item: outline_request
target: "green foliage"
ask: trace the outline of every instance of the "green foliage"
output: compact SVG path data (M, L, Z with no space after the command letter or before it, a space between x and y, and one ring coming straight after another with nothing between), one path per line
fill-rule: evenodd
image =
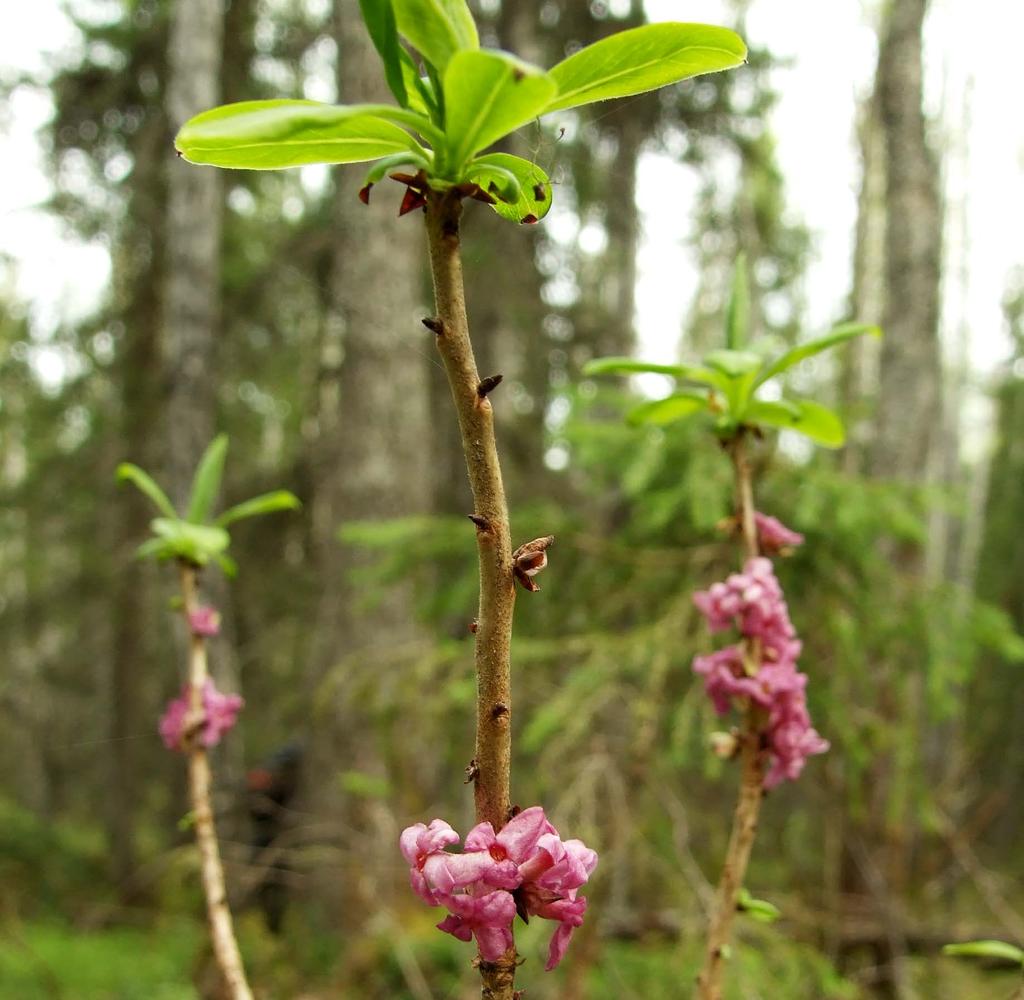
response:
M389 88L401 107L409 107L409 97L405 82L405 63L403 59L404 51L399 40L396 18L392 0L359 0L362 18L373 43L381 59Z
M429 162L429 156L404 129L384 118L374 104L338 107L307 100L281 100L245 102L219 107L196 116L183 126L176 139L177 148L190 161L223 167L260 170L277 169L316 163L344 163L361 162L402 153L422 156ZM408 111L406 115L411 123L430 133L430 122Z
M7 915L16 911L31 917L46 917L100 902L103 896L96 888L105 884L105 857L100 832L74 823L54 823L43 820L4 796L0 798L0 906Z
M197 466L185 517L178 516L166 494L146 472L131 463L122 463L117 470L117 479L130 482L146 495L165 516L156 518L150 523L153 537L138 547L137 554L141 557L153 557L161 561L177 559L202 568L213 559L229 577L238 572L235 564L226 553L231 541L226 527L239 520L300 507L298 499L289 491L279 490L258 496L231 507L212 520L213 509L220 487L229 442L225 435L219 435L206 449Z
M500 194L499 200L492 206L499 216L510 221L522 221L532 217L538 219L547 214L552 202L552 190L550 182L544 171L530 161L508 153L493 153L476 157L467 170L467 178L488 192L493 191Z
M21 1000L51 1000L55 997L90 1000L194 1000L196 992L187 975L200 937L198 925L178 919L172 925L143 930L128 927L90 931L55 923L24 925L15 930L9 927L0 946L0 993Z
M662 23L645 25L617 33L582 49L555 66L550 73L557 87L557 95L548 106L547 111L562 110L604 100L643 93L702 74L731 68L741 64L746 56L746 47L738 36L729 30L700 24Z
M393 0L396 12L398 30L437 71L444 71L450 59L459 52L477 50L479 43L475 22L464 0Z
M461 176L474 155L541 114L557 90L552 78L541 70L504 53L485 51L461 51L453 57L444 75L446 159Z
M550 208L550 188L546 174L534 164L481 161L477 155L528 122L545 114L593 102L638 94L702 74L741 65L747 52L738 35L726 29L697 24L652 24L620 32L582 49L546 72L501 51L480 49L476 27L464 0L361 0L362 15L400 108L383 105L332 106L299 100L251 101L219 107L197 115L182 127L176 139L177 150L191 162L263 171L311 163L345 163L387 158L387 167L376 167L367 175L364 192L395 166L411 164L424 174L423 184L438 192L464 184L480 184L482 200L493 201L496 212L514 222L538 221ZM403 39L418 51L425 75L421 76L401 46Z
M762 923L773 923L781 917L781 911L773 904L767 901L753 897L749 891L744 886L740 891L737 907L740 911L746 913L753 919Z
M945 955L957 957L988 959L994 959L1024 965L1024 949L998 940L977 940L969 942L950 944L945 945L942 950Z
M726 345L729 350L742 350L748 331L750 322L750 294L747 276L747 267L745 255L741 253L737 257L734 268L732 287L728 305L726 320Z
M791 369L800 362L862 334L882 335L877 327L860 324L845 324L824 336L795 347L767 362L765 345L756 343L748 349L741 349L749 340L750 311L745 261L741 256L736 263L725 323L725 348L709 352L702 360L702 366L652 364L631 359L615 357L596 359L584 367L584 375L654 373L669 375L684 383L691 382L707 387L699 391L686 391L630 410L627 417L631 424L666 424L702 414L713 419L716 434L727 440L747 429L780 428L796 431L818 444L835 449L846 441L841 417L823 404L807 399L757 399L757 389Z

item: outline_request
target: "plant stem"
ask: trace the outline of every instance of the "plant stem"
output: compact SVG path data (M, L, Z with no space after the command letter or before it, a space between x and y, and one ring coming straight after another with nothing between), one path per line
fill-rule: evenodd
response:
M477 723L474 794L477 822L489 822L497 833L510 818L511 705L510 650L515 595L509 521L493 427L493 411L489 399L478 391L480 381L469 335L460 252L459 222L462 209L460 198L453 192L427 194L426 221L437 316L434 323L437 345L447 374L457 414L474 505L479 563L480 592L475 651L477 682ZM480 961L484 1000L512 1000L515 965L515 946L495 963Z
M766 767L766 754L762 745L763 711L753 704L747 706L740 736L741 781L728 848L717 891L708 937L703 968L698 978L698 1000L721 1000L725 953L756 833ZM759 553L755 522L751 473L742 433L730 444L730 454L734 467L736 517L741 529L745 559L755 558ZM748 641L744 659L757 663L760 657L755 644Z
M215 826L211 792L211 770L207 752L193 731L188 752L189 783L193 822L200 855L202 883L206 900L208 919L215 958L232 1000L252 1000L234 930L226 893L225 882ZM205 638L190 631L189 642L189 671L190 715L199 724L204 716L203 690L208 677ZM180 569L184 616L187 624L190 613L198 609L197 586L197 570L192 566L182 562Z

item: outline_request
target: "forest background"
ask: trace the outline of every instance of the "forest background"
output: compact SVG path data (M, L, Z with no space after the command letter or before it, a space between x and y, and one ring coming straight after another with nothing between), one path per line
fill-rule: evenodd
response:
M1024 188L1012 133L993 168L970 66L950 55L974 36L950 30L949 3L838 4L859 27L854 40L821 37L791 65L762 2L707 5L490 0L475 7L485 38L540 64L651 15L734 24L752 48L747 67L522 129L512 146L553 175L556 208L542 225L501 233L485 208L469 212L465 257L481 369L506 376L494 399L517 540L556 535L542 593L521 599L517 622L514 793L601 851L588 922L559 972L540 977L541 928L522 934L533 997L681 997L698 968L703 921L731 813L734 775L706 749L715 721L689 665L709 644L689 595L731 568L732 550L715 529L729 508L729 468L698 427L630 428L621 414L658 381L616 386L581 376L586 361L608 353L692 359L717 344L730 270L739 250L749 262L757 330L785 344L847 318L882 324L887 336L798 371L801 385L843 409L851 434L846 448L812 455L786 434L761 446L761 506L808 537L780 572L806 646L812 714L834 750L769 798L747 887L783 911L771 926L743 917L729 973L735 998L999 997L1013 990L1014 970L967 965L938 954L945 941L992 937L1023 944L1024 632L1024 283L1019 235L1008 224ZM464 948L440 935L408 889L396 838L403 825L440 814L468 830L472 806L461 776L470 755L474 691L469 630L476 589L469 499L443 377L418 319L430 311L419 225L395 218L400 192L377 188L370 209L356 200L360 168L272 174L200 172L175 160L170 138L190 114L222 101L278 96L373 100L384 86L353 2L137 0L67 5L63 43L45 59L18 59L2 69L8 135L24 134L19 111L39 118L46 196L30 219L61 239L48 267L84 265L91 289L52 272L52 296L7 222L0 288L0 994L21 997L172 998L210 995L210 973L180 763L160 746L155 719L182 681L167 573L132 559L149 517L138 496L114 483L118 461L141 463L182 497L198 454L216 430L231 435L224 501L283 486L299 494L303 510L239 526L237 580L207 580L226 624L212 651L214 675L248 702L240 725L219 753L218 805L231 890L252 979L271 997L463 997L477 989ZM805 219L794 209L837 129L826 108L804 123L808 170L784 169L779 89L818 66L822 95L856 62L858 113L838 135L853 165L847 207ZM266 816L253 773L287 786L287 808ZM215 48L215 75L196 71L203 49Z

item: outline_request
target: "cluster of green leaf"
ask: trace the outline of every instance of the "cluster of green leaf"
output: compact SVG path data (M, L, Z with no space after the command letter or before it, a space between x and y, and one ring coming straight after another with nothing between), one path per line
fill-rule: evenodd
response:
M228 438L221 434L207 447L196 468L186 512L179 516L166 494L150 475L134 464L122 463L118 468L118 478L132 483L149 498L162 515L151 522L153 537L138 547L137 554L141 557L153 557L162 561L177 559L200 568L214 560L228 576L235 576L238 567L226 553L231 541L227 527L237 521L282 510L297 509L299 500L289 491L279 490L257 496L233 506L214 518L213 509L220 487L228 445Z
M709 352L699 365L664 365L614 357L594 360L585 367L585 375L651 373L667 375L692 388L682 388L667 397L636 406L627 415L632 424L668 425L703 413L713 418L715 432L722 438L732 438L742 429L781 428L795 431L826 447L840 447L846 438L840 415L815 400L804 398L759 399L759 390L803 361L862 334L882 335L877 327L861 324L845 324L820 337L793 347L774 358L768 356L769 344L749 343L749 302L745 263L741 255L736 264L725 329L726 348Z
M511 154L483 152L502 138L543 115L604 100L647 92L696 75L730 68L743 62L747 49L735 32L713 26L673 23L645 25L614 34L580 50L546 71L501 51L480 48L476 24L464 0L361 0L362 12L398 106L375 104L332 106L310 101L285 100L242 102L202 112L184 125L176 138L177 150L191 162L246 169L274 169L313 163L377 162L366 177L364 193L391 171L420 192L458 187L489 204L503 217L516 222L538 221L551 205L551 185L545 172L536 164Z

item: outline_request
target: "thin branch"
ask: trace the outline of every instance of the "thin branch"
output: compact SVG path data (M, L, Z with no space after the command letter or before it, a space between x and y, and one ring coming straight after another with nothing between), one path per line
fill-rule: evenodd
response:
M477 822L490 822L497 832L510 818L511 707L510 648L515 594L509 521L493 426L493 410L478 372L469 335L460 252L459 222L462 208L457 192L427 192L426 221L437 316L426 324L435 334L455 404L473 499L479 562L480 594L475 641L475 662L477 678L477 725L474 790ZM516 957L514 945L495 963L480 960L483 1000L512 1000Z
M189 733L188 766L190 795L196 839L200 854L201 876L207 907L207 914L216 962L227 985L231 1000L252 1000L252 993L247 981L228 906L223 868L219 850L211 798L212 777L207 751L195 736L204 716L203 692L208 676L205 638L189 630L189 682L191 726L186 725L185 732ZM196 568L181 562L180 573L184 615L187 623L190 613L198 609Z
M698 979L698 1000L721 1000L725 956L755 836L762 799L767 756L761 740L765 713L755 705L750 703L746 711L740 736L741 784L725 860L717 891L713 915L709 929L704 964ZM755 522L751 472L742 432L730 445L730 455L734 467L736 516L742 530L743 545L746 558L755 558L759 553ZM760 652L756 641L747 640L744 660L758 662Z

